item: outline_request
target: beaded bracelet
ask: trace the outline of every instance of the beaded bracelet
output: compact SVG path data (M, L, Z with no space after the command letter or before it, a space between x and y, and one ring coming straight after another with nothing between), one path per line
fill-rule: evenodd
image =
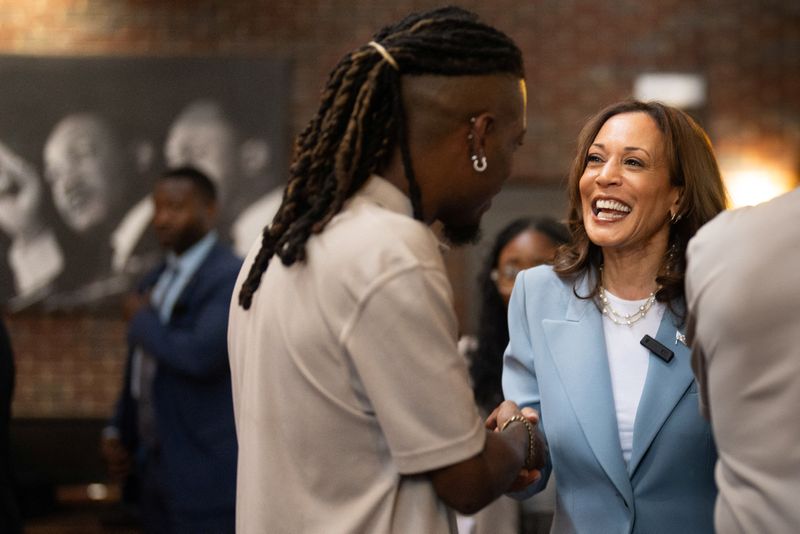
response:
M512 422L521 422L525 427L528 433L529 443L528 452L524 467L529 470L533 469L534 455L534 432L533 425L529 422L527 418L521 415L517 414L505 421L501 428L501 432L505 430Z

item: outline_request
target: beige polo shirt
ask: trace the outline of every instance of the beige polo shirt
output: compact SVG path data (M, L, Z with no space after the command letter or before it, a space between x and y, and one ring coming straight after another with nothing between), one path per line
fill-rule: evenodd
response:
M238 306L236 296L259 247L251 249L236 286L230 314L229 342L239 454L237 489L237 533L427 533L456 532L453 514L438 498L425 472L462 461L481 452L486 436L469 387L467 363L456 347L457 326L452 304L452 291L447 279L437 239L427 226L413 219L409 199L387 181L374 176L321 233L308 239L306 262L285 268L277 257L272 260L248 312Z
M686 282L687 304L694 319L693 364L719 453L715 474L719 491L715 511L715 528L719 534L797 534L800 530L800 315L800 192L799 188L761 205L724 212L699 230L688 246Z

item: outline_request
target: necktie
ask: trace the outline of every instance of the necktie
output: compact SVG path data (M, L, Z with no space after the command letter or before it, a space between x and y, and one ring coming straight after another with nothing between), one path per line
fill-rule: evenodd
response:
M139 372L136 387L132 387L132 394L138 401L137 407L139 436L142 443L150 449L154 449L158 443L152 399L152 389L157 367L157 363L154 357L140 347L136 347L134 354L134 364L138 363ZM171 288L178 276L177 265L168 263L167 267L158 280L151 294L151 304L158 312L161 322L167 324L172 307L165 304Z
M168 298L171 289L178 276L178 267L176 263L168 262L167 266L155 285L151 294L151 304L159 313L162 323L166 323L169 319L171 312L171 306L168 306Z

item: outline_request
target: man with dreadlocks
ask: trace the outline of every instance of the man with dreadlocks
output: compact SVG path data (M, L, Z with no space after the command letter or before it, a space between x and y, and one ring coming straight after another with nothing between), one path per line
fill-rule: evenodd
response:
M281 207L258 245L250 251L236 286L228 333L239 449L237 484L237 532L414 533L455 532L452 510L472 514L505 491L519 489L537 477L543 456L532 410L522 414L512 402L502 404L483 426L468 381L467 365L456 347L457 324L439 245L428 224L439 220L448 239L456 244L475 238L481 217L511 171L512 156L525 134L525 88L521 52L507 36L477 20L477 16L455 7L411 15L375 34L374 40L345 56L331 74L317 115L297 141L295 158Z

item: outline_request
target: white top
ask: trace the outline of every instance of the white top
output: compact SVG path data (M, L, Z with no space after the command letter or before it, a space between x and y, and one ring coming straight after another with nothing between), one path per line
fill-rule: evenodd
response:
M469 386L467 360L456 349L457 324L452 304L452 293L435 236L428 227L412 218L409 199L385 180L374 176L321 233L308 239L306 263L286 267L274 257L247 312L237 305L237 294L259 248L252 247L238 279L231 308L228 339L231 364L235 416L239 445L236 522L238 534L273 532L300 533L455 533L454 515L437 496L428 476L412 476L468 459L482 451L486 435Z
M633 433L636 414L646 379L651 353L639 343L645 334L655 338L664 313L665 305L656 301L643 318L629 326L615 324L607 315L603 315L603 325L620 441L624 459L628 464L633 446ZM622 314L634 314L648 299L631 301L621 299L606 290L605 293L612 308Z

